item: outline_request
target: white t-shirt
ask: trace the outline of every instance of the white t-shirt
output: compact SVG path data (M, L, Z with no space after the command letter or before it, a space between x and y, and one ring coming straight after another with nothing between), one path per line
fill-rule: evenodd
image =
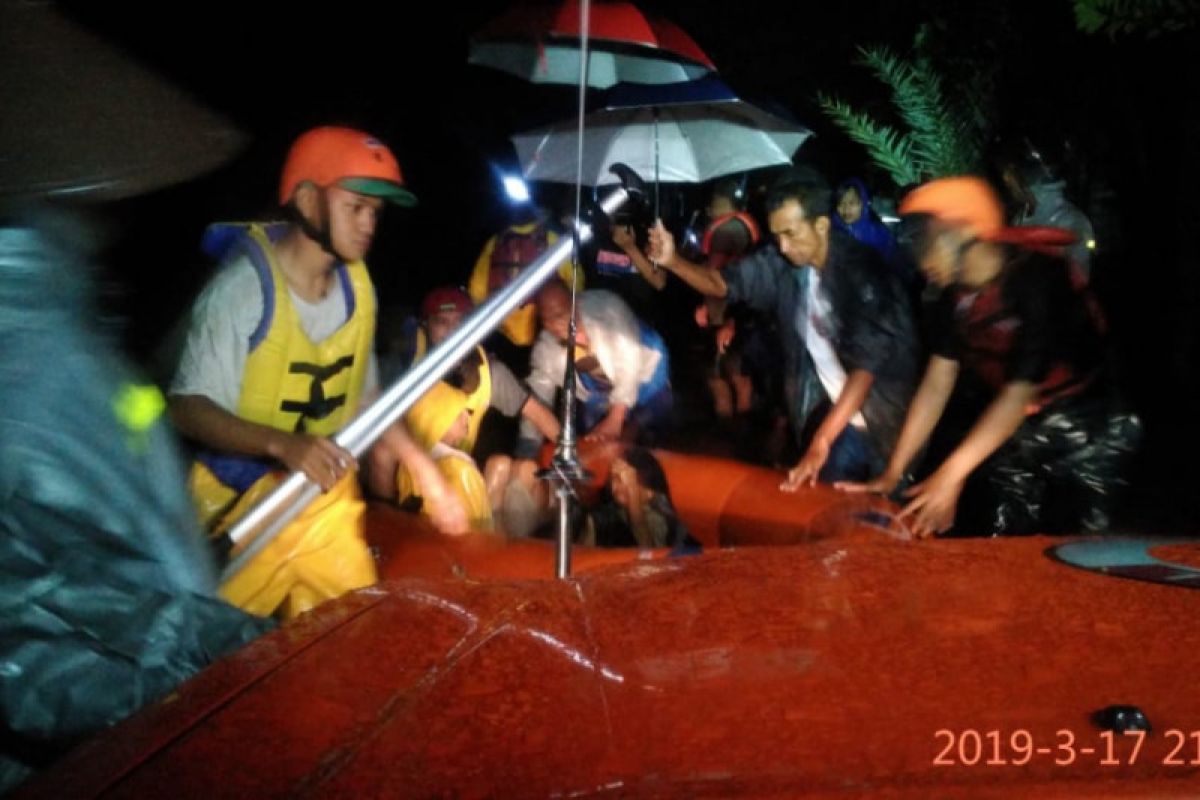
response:
M263 315L263 296L259 277L249 258L242 256L223 266L197 299L193 307L188 335L169 394L205 396L230 413L236 413L250 340ZM339 283L334 281L325 296L315 303L306 302L289 289L290 299L296 309L302 328L311 341L319 343L337 331L348 319L345 299ZM377 363L372 351L364 379L363 397L372 397L378 387Z
M621 298L611 291L594 289L581 292L578 298L580 325L587 336L589 353L595 356L604 374L612 384L609 402L623 404L632 410L636 405L640 387L653 379L662 359L662 353L642 342L639 322L635 314ZM555 392L563 383L567 353L566 346L543 328L536 340L531 355L531 372L526 381L532 392L548 406L554 408ZM528 419L523 419L521 430L522 439L540 440L541 434ZM577 397L585 400L589 395L587 388L577 379Z
M662 357L660 352L642 342L639 322L635 314L619 296L609 290L586 290L578 296L579 322L587 337L589 353L596 357L605 375L612 384L609 402L622 404L631 409L636 406L640 387L654 378ZM545 402L552 404L555 390L562 385L566 362L566 346L557 340L547 331L543 330L535 342L531 355L531 373L527 382L534 393ZM590 395L582 382L577 382L578 397L585 398Z
M830 301L820 292L821 274L819 270L810 266L804 268L808 270L807 295L804 310L803 329L799 331L804 340L822 385L831 401L836 404L848 378L829 337L829 322L832 311ZM865 431L867 422L860 411L849 422L854 426Z

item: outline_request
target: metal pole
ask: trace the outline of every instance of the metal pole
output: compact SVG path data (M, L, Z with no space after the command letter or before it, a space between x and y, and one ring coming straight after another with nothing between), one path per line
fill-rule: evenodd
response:
M660 153L659 130L659 109L656 105L652 110L653 120L654 154L655 174L654 179L655 183L654 198L654 212L653 219L656 220L660 217L659 194L660 188L659 184L660 180Z
M556 491L559 501L559 522L556 553L556 575L560 580L570 576L571 533L569 527L569 497L572 492L571 477L583 474L575 449L576 439L574 427L576 317L581 245L580 232L577 225L572 237L574 242L570 293L570 312L563 387L560 410L561 428L552 462L549 479L557 483ZM580 79L578 87L577 147L576 158L576 218L580 216L583 185L582 173L585 135L586 135L585 112L586 88L588 84L590 4L589 0L580 0ZM547 480L544 470L538 477Z
M588 479L590 475L578 460L574 412L576 392L575 346L577 330L576 316L573 303L569 322L566 359L560 409L561 426L556 448L549 468L538 473L537 477L554 482L556 486L555 492L560 503L557 539L556 574L559 579L570 577L570 551L572 539L570 527L569 503L574 494L573 484Z
M573 236L562 238L558 244L525 269L508 285L475 310L451 336L410 369L380 397L334 437L334 441L358 458L437 381L455 365L509 314L535 293L571 252L575 241ZM226 534L234 547L249 539L249 544L233 558L222 573L222 582L236 574L282 530L321 490L301 472L294 472L235 524ZM600 203L600 210L609 216L639 190L626 184ZM580 243L590 240L593 235L591 228L576 221ZM622 178L631 174L625 166Z
M572 543L570 535L570 501L573 493L569 483L565 480L560 480L559 485L556 490L559 501L559 534L557 538L556 559L556 577L562 580L571 576L571 547Z

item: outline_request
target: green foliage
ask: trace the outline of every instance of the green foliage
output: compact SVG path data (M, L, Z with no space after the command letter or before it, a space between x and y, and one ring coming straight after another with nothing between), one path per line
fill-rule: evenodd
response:
M922 173L916 167L912 153L914 145L912 136L877 122L864 112L856 112L841 100L821 94L818 101L823 111L854 141L864 146L875 163L888 174L895 183L900 186L920 182Z
M902 59L884 47L860 48L858 62L871 70L878 80L888 87L893 105L907 130L902 131L879 122L864 112L857 112L839 98L822 95L818 98L822 110L853 140L863 145L874 163L888 174L894 183L901 186L937 177L978 171L981 163L986 121L976 108L964 108L961 103L951 102L943 92L941 78L929 60L924 58Z
M1112 37L1125 34L1140 34L1150 38L1167 33L1194 27L1200 14L1200 3L1195 0L1073 0L1077 28L1088 34L1104 33Z

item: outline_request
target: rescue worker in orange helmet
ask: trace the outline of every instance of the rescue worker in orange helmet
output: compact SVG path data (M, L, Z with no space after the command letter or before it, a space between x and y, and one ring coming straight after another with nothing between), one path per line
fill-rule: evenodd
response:
M1019 229L1004 228L1001 204L987 182L971 176L937 179L912 191L901 204L916 259L928 282L943 291L934 321L932 355L887 465L873 482L842 487L892 493L940 420L962 367L995 395L967 435L925 479L905 492L909 501L902 513L918 538L951 531L967 478L978 470L988 486L983 528L959 532L1002 535L1082 529L1095 532L1107 529L1115 490L1122 484L1121 471L1140 438L1139 418L1121 408L1107 373L1098 323L1080 286L1072 282L1066 259L1043 249L1004 243L1021 241Z
M208 530L220 533L273 487L285 471L301 471L325 491L274 542L220 588L223 598L255 614L292 617L342 593L375 583L377 573L363 539L363 512L353 455L330 440L379 389L374 357L375 292L364 261L385 202L411 207L416 199L405 187L397 159L384 144L364 132L342 127L319 127L300 136L290 150L283 171L278 197L288 221L279 224L215 225L205 233L204 248L223 264L196 302L184 351L170 391L170 412L176 426L200 448L190 482ZM375 446L392 449L419 479L436 525L447 533L466 530L466 513L426 454L397 424Z

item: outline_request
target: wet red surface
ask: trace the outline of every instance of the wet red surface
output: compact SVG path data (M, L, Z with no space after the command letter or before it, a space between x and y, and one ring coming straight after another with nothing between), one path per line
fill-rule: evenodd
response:
M894 520L895 507L880 497L844 494L823 486L788 495L777 488L783 476L775 471L718 458L662 452L658 456L665 470L677 508L691 532L705 547L790 544L873 529L898 537L905 533ZM439 535L427 521L380 503L372 507L366 534L376 556L381 579L408 577L453 577L479 579L550 578L555 574L555 544L546 540L510 539L498 533L474 533L456 538ZM572 573L581 574L609 565L665 557L666 550L606 549L575 546L572 551ZM583 461L594 477L586 494L593 495L606 479L615 447L585 448Z
M786 544L838 535L861 529L864 525L879 526L898 533L891 515L898 509L882 498L865 495L849 495L823 485L795 493L780 492L779 485L785 476L780 472L716 457L660 452L658 456L670 483L673 499L693 534L706 545L757 545Z
M1195 797L1200 787L1200 696L1192 689L1200 664L1200 592L1115 579L1061 565L1043 556L1049 538L905 543L868 529L784 547L760 547L604 567L567 581L398 580L328 605L228 659L183 687L177 695L90 744L26 790L37 797L532 797L592 795L674 797ZM1137 704L1155 726L1134 757L1134 738L1109 740L1088 721L1091 713L1110 704Z
M1154 557L1166 562L1195 569L1200 569L1200 543L1193 542L1153 546L1149 550L1149 554Z
M556 551L553 541L512 539L496 533L473 533L457 537L448 537L438 533L427 521L379 503L371 507L368 525L368 540L376 557L380 579L411 577L433 578L448 577L487 579L554 578ZM602 566L663 557L666 550L606 549L591 547L574 547L572 551L572 574L584 574Z

